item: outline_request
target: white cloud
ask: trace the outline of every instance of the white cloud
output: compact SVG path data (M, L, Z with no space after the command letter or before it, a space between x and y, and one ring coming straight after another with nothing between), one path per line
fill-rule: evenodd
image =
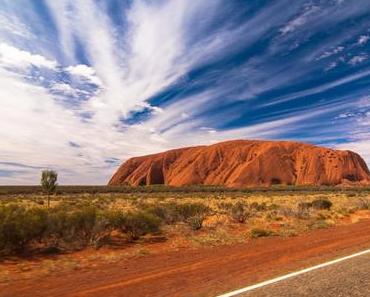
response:
M336 119L344 119L352 117L356 116L355 115L355 114L351 112L345 112L347 113L342 113L337 116Z
M75 89L70 86L69 84L63 83L55 83L51 88L52 91L61 92L66 95L75 96L79 95L78 94Z
M366 43L367 43L370 38L370 36L368 35L364 35L360 36L357 43L358 45L362 45Z
M5 43L0 43L0 65L7 66L22 68L28 67L32 65L38 67L43 67L51 69L56 69L58 63L54 60L50 60L41 55L31 53L27 51L21 50L15 47L9 45Z
M319 60L324 59L337 54L341 52L345 49L343 46L339 46L331 50L327 51L326 51L317 58L317 60Z
M280 29L281 34L284 35L293 32L298 28L306 24L309 20L309 18L319 10L318 6L313 5L311 6L306 6L303 12L299 15L290 21L284 26Z
M337 67L338 65L338 63L337 62L334 62L330 63L326 68L325 66L325 71L329 71Z
M69 66L64 69L70 73L70 74L82 77L88 80L92 83L98 86L102 86L102 83L100 79L96 76L96 72L93 68L83 64L78 64L80 65L70 66Z
M349 64L353 66L354 66L363 62L367 60L368 59L368 55L364 54L359 55L355 56L348 61Z

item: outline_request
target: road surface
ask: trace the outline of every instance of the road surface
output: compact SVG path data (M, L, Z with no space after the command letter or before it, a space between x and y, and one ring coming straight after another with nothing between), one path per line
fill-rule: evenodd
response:
M233 293L229 296L242 297L266 297L270 296L279 297L304 297L308 296L335 297L361 297L370 296L370 254L368 249L367 253L350 259L346 259L340 263L330 264L329 266L300 274L271 284L267 284L255 289L249 287L245 289L252 289L245 293L237 294Z

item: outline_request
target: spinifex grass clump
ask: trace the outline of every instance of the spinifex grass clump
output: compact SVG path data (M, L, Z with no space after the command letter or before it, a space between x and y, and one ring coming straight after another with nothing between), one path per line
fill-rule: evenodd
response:
M250 216L250 212L247 206L241 202L239 202L232 206L232 207L230 211L231 216L233 219L235 221L239 223L245 223L245 222Z
M330 210L330 209L332 206L332 202L329 200L325 198L321 198L314 200L312 203L312 208L319 210Z

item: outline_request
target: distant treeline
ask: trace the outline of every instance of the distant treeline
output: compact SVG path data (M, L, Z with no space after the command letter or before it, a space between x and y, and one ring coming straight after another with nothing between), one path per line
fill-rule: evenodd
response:
M251 193L260 192L264 193L269 192L292 192L296 193L303 192L344 192L370 192L370 187L351 187L329 186L280 186L245 188L228 188L220 186L212 186L198 185L178 187L160 185L142 186L135 187L131 186L79 186L75 185L71 186L67 185L57 186L56 194L72 194L87 193L91 194L108 193L195 193L199 192L212 193L224 193L232 192ZM34 194L42 194L42 190L41 186L0 186L0 195Z

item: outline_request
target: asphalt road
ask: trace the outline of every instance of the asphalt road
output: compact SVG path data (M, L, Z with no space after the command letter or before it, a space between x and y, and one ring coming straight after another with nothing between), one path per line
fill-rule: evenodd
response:
M236 296L241 297L265 297L269 296L280 297L297 297L301 296L330 297L363 297L370 296L370 254L366 254L361 256L323 268L316 270L260 288Z

